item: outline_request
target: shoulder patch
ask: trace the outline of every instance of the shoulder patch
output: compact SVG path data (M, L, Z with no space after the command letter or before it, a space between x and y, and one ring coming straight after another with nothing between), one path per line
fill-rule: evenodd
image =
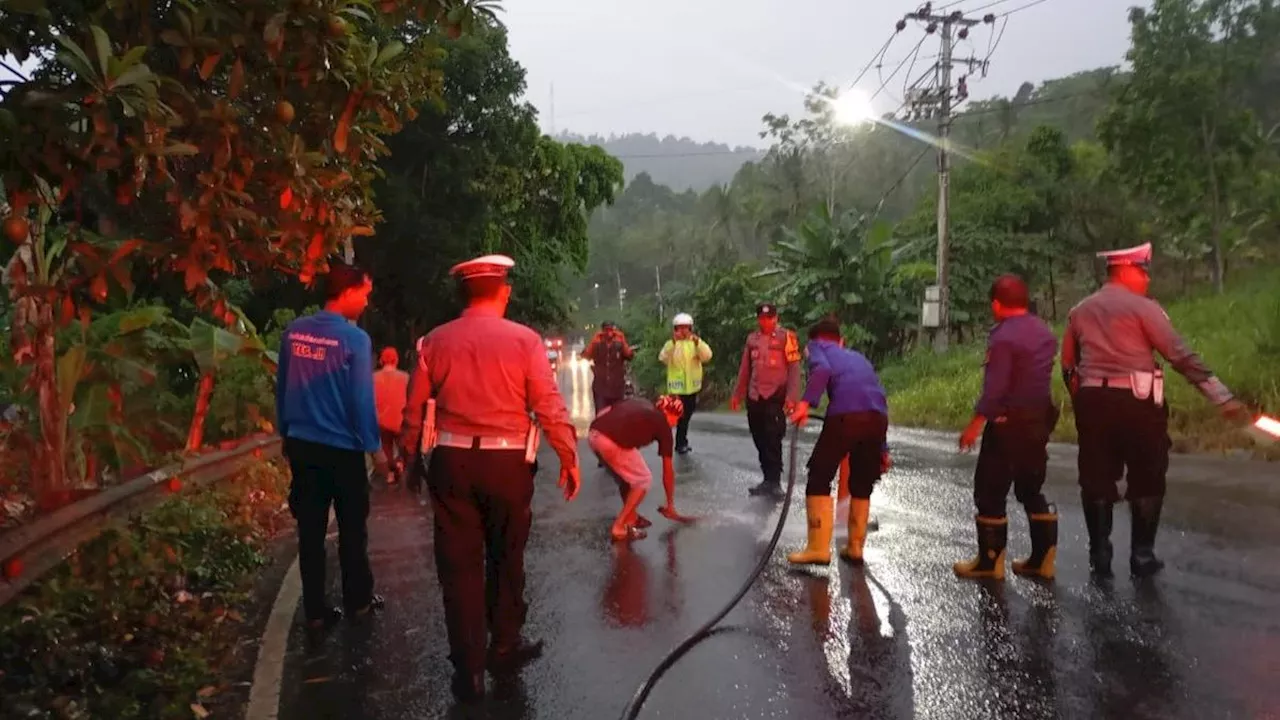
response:
M796 334L787 329L784 350L787 362L799 362L801 355Z

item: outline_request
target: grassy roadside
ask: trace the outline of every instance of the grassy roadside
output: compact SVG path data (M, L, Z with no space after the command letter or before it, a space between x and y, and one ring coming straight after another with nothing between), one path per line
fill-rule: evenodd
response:
M92 540L0 611L0 717L160 719L205 717L222 692L241 636L254 582L267 560L268 542L293 525L284 504L290 478L282 463L263 463L211 487L181 491L160 505Z
M1187 341L1238 396L1263 407L1273 414L1280 413L1280 271L1270 271L1236 281L1222 297L1206 293L1167 305L1169 316ZM983 346L966 345L939 356L924 350L886 365L879 373L889 395L891 418L895 425L960 430L969 419L981 385ZM1192 386L1174 373L1165 386L1171 409L1170 430L1175 452L1217 453L1233 450L1252 450L1257 457L1280 461L1280 448L1259 449L1248 436L1226 424ZM1054 439L1074 443L1076 435L1069 403L1064 403L1064 413ZM1061 403L1065 395L1055 369L1054 393Z

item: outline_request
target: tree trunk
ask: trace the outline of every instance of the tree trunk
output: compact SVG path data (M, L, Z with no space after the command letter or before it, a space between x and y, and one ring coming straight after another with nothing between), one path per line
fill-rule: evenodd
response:
M70 498L66 475L66 417L63 409L68 405L59 397L53 306L43 299L34 299L34 328L35 352L32 382L37 390L41 438L40 455L33 490L41 509L49 510L66 504Z
M1057 305L1056 286L1053 261L1048 262L1048 271L1051 307L1051 321L1056 323L1058 318L1057 311Z
M1215 217L1214 226L1211 233L1211 246L1210 250L1211 272L1215 292L1220 295L1225 292L1225 261L1222 250L1221 238L1222 234L1221 224Z
M203 373L200 379L198 387L195 408L186 446L187 452L193 452L203 446L203 438L205 422L207 417L215 379L213 373Z

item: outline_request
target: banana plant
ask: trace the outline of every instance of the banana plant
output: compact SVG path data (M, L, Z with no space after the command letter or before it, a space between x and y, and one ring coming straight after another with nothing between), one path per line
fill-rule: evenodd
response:
M231 318L230 329L221 328L211 324L200 318L194 319L190 325L188 342L191 353L200 371L195 408L187 438L186 449L189 453L198 450L203 444L204 432L217 375L230 359L237 357L248 356L257 358L270 369L274 369L278 361L278 354L268 350L256 328L240 310L232 307L227 309Z

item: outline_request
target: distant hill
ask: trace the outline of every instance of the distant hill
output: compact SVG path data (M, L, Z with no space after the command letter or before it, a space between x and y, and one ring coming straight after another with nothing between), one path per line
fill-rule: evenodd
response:
M717 143L700 143L686 137L680 138L670 135L661 138L654 134L597 135L585 136L562 132L555 138L561 141L599 146L624 162L628 182L641 172L646 173L657 183L679 191L690 189L700 192L714 185L728 183L743 164L762 158L766 151L757 148L735 147Z

